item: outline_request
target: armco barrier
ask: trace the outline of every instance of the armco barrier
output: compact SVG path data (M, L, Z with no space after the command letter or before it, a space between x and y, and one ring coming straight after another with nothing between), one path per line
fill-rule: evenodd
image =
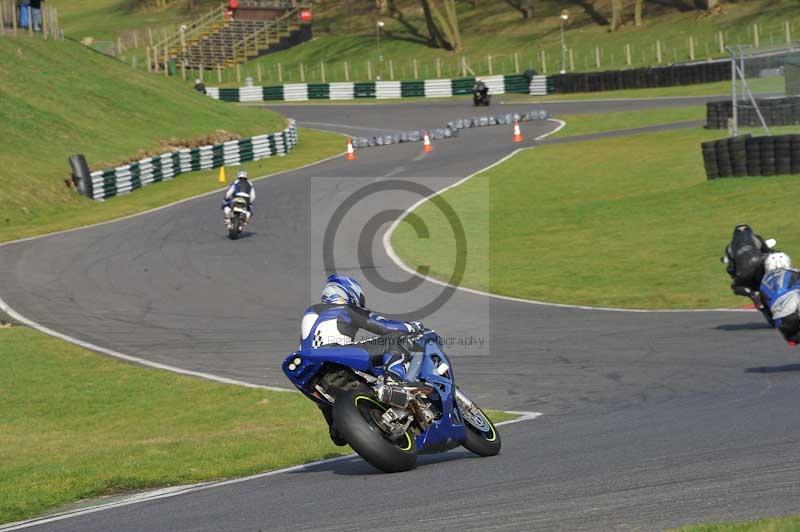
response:
M800 124L800 97L781 97L777 98L765 98L755 100L768 126L778 126ZM731 100L723 100L722 101L706 102L707 114L706 129L726 129L731 118L733 106ZM737 121L740 126L761 126L756 110L748 99L737 102Z
M147 185L174 178L181 173L214 168L222 166L233 166L244 162L285 155L296 145L298 136L295 122L291 119L287 128L280 132L190 149L184 149L144 159L112 169L91 172L93 199L100 201L115 196L127 193Z
M800 174L800 134L754 137L747 135L702 143L701 147L707 178L712 179L728 177L761 176Z
M355 99L394 99L418 97L431 98L471 94L476 78L459 78L406 81L385 81L354 83L349 82L309 84L305 83L263 87L219 88L211 87L206 89L208 96L224 101L233 102L275 101L302 101L317 99L344 100ZM508 93L543 95L548 93L548 78L544 76L535 76L530 81L523 75L481 77L493 96Z

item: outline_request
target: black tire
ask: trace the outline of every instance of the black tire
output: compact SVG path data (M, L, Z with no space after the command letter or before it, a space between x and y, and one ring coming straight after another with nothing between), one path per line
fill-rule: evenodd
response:
M228 235L231 240L237 240L240 235L241 219L241 215L238 213L234 213L231 222L231 226L228 232Z
M500 435L496 428L489 418L480 408L475 405L479 415L475 416L466 411L466 409L462 408L462 413L467 434L467 438L463 446L470 451L479 456L484 457L497 455L501 449L501 440Z
M398 444L390 440L387 436L370 417L376 413L381 413L387 409L378 402L366 387L360 388L337 395L333 410L334 423L337 431L364 460L383 472L392 473L410 470L415 467L417 455L413 433L407 432Z

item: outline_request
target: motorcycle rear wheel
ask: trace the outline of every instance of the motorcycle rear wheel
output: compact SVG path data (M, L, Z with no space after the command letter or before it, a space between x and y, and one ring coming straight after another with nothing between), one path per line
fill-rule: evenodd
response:
M467 438L463 446L470 451L479 456L485 457L497 455L501 449L501 439L498 431L490 419L480 408L475 405L476 413L471 413L467 408L461 407L467 434Z
M417 454L414 435L410 432L406 432L397 443L389 439L387 433L375 422L375 416L381 416L387 408L377 401L366 387L360 387L356 390L339 393L333 407L334 424L337 431L362 458L376 468L387 473L406 471L415 468Z
M233 214L229 227L228 235L231 240L235 240L239 238L241 225L241 215L238 213Z

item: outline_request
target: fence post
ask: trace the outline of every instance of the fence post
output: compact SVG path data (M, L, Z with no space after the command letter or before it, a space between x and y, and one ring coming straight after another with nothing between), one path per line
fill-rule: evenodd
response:
M278 80L281 84L283 82L282 65L283 64L279 63L277 65Z
M630 44L626 44L625 48L626 58L626 64L630 67L632 63L631 48Z
M545 73L547 72L546 54L544 50L541 50L541 54L542 72Z
M138 48L138 30L134 30L133 35L134 48Z
M656 49L657 63L660 64L662 63L662 51L661 44L660 40L656 40Z
M41 31L44 39L47 40L48 38L48 32L49 28L48 19L48 10L47 6L40 7L41 25Z
M367 77L370 81L373 80L373 76L372 69L371 61L368 60L367 63Z
M326 77L325 66L324 61L320 61L320 69L321 79L322 83L326 83Z
M689 46L690 58L691 60L695 60L695 47L694 40L693 36L689 36Z
M464 56L462 54L461 59L461 63L462 77L466 77L467 73L467 69L466 60Z
M787 19L786 21L785 19L784 24L785 41L787 44L791 43L791 34L790 23Z
M1 0L0 1L0 35L5 35L5 22L4 17L5 3Z
M753 29L754 47L759 49L760 45L759 27L757 23L756 23L754 24L753 25Z
M515 73L518 74L520 73L519 59L518 52L514 52L514 65Z
M719 50L720 54L724 54L725 52L724 37L724 33L721 31L718 32Z
M199 65L198 72L198 76L202 83L203 81L204 83L204 70L205 72L204 66L201 62Z
M574 51L571 47L568 51L569 59L570 70L572 71L576 70L575 69Z
M12 6L12 27L15 37L17 34L17 17L16 10L13 6L15 5L13 3Z
M241 84L241 67L240 63L237 63L236 66L236 75L237 83L240 84Z
M151 47L154 45L154 39L153 35L152 28L148 27L147 30L149 43Z
M349 82L350 80L349 64L348 61L344 61L344 73L345 81Z
M219 64L217 64L217 74L218 84L221 84L222 82L222 76L221 65Z
M146 50L147 68L148 72L152 72L151 54L151 50L150 46L146 46Z
M600 50L598 46L596 46L595 49L595 60L596 68L599 69L601 68L601 63Z
M389 63L389 72L390 80L394 80L395 76L394 73L393 60L390 59L388 63Z
M169 73L168 61L169 61L168 53L168 49L165 47L163 51L164 63L164 73L165 77L168 77Z
M419 76L417 59L415 57L413 60L413 71L414 79L418 79Z
M257 79L260 84L262 81L262 71L261 64L259 63L257 63Z
M437 79L441 79L442 75L441 66L441 58L436 57L436 71Z
M301 82L305 82L305 72L304 65L305 64L301 63L299 65L299 70L300 74Z

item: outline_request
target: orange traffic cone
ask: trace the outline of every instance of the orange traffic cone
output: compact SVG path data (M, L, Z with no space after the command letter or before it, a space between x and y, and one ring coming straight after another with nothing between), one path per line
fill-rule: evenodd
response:
M515 121L514 125L514 129L513 142L517 143L521 143L524 140L520 129L519 122Z
M433 151L433 148L430 139L430 138L428 131L424 132L423 141L423 151L427 153Z
M349 161L357 160L357 157L354 150L353 146L352 139L348 139L347 146L346 160L351 160Z

